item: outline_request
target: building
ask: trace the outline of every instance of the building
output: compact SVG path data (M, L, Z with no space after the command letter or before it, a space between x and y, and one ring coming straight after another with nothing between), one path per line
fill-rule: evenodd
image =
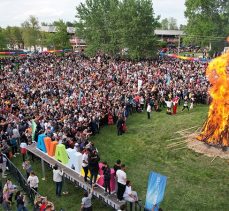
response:
M156 29L155 31L155 35L160 38L160 40L167 42L169 44L173 44L178 43L180 38L184 35L184 32L179 30L164 30Z
M73 27L67 27L67 31L70 36L70 43L74 51L75 50L79 50L83 49L86 45L85 41L76 36L75 32L75 28ZM57 32L57 30L55 26L41 26L40 29L40 31L46 32L53 33Z
M155 31L155 35L161 40L166 42L169 44L174 44L179 42L180 37L184 35L184 32L179 30L164 30L156 29ZM73 48L73 50L80 50L86 47L86 42L82 39L76 36L75 29L74 27L67 27L67 31L71 38L70 39L70 43ZM40 31L52 33L58 32L57 31L55 26L41 26L40 29Z

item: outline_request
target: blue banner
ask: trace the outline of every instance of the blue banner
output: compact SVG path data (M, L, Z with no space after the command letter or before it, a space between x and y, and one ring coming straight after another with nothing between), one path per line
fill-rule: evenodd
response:
M152 211L154 207L154 211L157 211L161 202L162 202L164 195L166 186L167 178L167 177L157 173L153 172L151 172L149 176L148 183L148 185L146 197L145 210L150 211Z

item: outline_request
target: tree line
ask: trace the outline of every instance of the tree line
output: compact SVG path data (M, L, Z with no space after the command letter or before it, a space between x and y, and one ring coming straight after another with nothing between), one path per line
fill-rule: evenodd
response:
M69 40L69 36L67 32L67 28L70 24L75 25L71 23L66 23L62 20L56 21L52 23L48 24L49 23L43 23L40 25L38 20L35 16L31 16L22 23L20 27L18 26L9 26L4 29L0 27L0 49L18 49L31 48L32 46L35 51L38 46L42 47L47 47L50 49L62 49L71 47ZM40 30L41 26L55 26L56 31L55 33L45 32Z
M60 20L49 24L45 23L39 24L37 17L31 16L18 27L14 27L0 28L0 49L4 49L8 47L12 49L16 46L22 49L26 47L28 48L32 47L36 50L36 46L47 47L50 49L62 49L71 47L67 30L67 26L75 27L77 36L85 41L87 45L85 53L90 56L100 52L107 54L113 57L123 55L132 59L151 58L156 55L157 49L160 45L157 38L154 33L156 28L163 29L178 30L176 29L184 30L185 34L183 40L185 44L198 45L201 47L211 44L214 51L220 51L226 44L226 38L229 34L229 0L210 0L206 1L200 0L186 0L185 3L186 8L185 12L185 16L187 20L187 25L183 25L177 26L177 20L174 18L165 18L160 21L160 17L154 15L153 5L151 0L85 0L85 2L76 7L76 21L73 23ZM40 30L40 25L45 26L56 26L56 33L44 32Z

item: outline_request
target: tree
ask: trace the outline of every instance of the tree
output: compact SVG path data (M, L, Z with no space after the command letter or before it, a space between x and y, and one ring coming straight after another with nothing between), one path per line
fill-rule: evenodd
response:
M22 34L25 45L29 47L34 47L34 50L36 50L36 46L39 42L40 33L39 28L39 22L37 18L33 16L31 16L23 23L22 24Z
M171 30L178 30L177 21L175 18L171 17L168 19L168 26L169 24L168 28Z
M105 53L116 53L116 48L119 48L117 42L115 46L111 44L120 38L118 36L119 30L117 26L119 23L118 10L120 2L117 0L86 0L85 4L81 3L76 9L77 13L76 17L80 20L76 23L77 31L77 35L84 39L87 44L86 53L90 55L94 55L97 51L101 51Z
M122 48L128 48L128 54L131 59L136 59L149 58L153 57L156 53L157 40L154 34L154 30L159 26L158 17L156 19L154 16L152 1L148 0L124 0L123 3L121 12L120 16L121 18L120 22L122 23L121 32L122 30Z
M24 48L24 43L22 35L22 29L19 27L13 26L15 27L8 26L5 30L6 38L7 42L11 49L12 47L12 49L19 48Z
M55 48L62 49L67 48L71 48L70 41L69 42L70 36L68 34L67 30L67 26L65 22L62 20L58 20L60 21L55 21L53 25L56 27L56 32L54 33L52 38L50 38L54 40L53 41Z
M98 51L101 51L110 55L114 56L124 48L128 49L128 57L140 59L139 58L152 56L155 50L156 40L154 36L154 30L158 23L158 19L154 17L152 2L148 0L86 0L86 2L81 4L76 8L78 21L77 24L77 35L84 39L87 44L86 54L93 55Z
M180 24L179 29L179 30L184 31L186 26L187 25Z
M228 35L229 31L229 0L210 0L206 1L202 0L186 0L185 4L186 8L185 15L188 21L187 26L185 30L188 35L185 39L186 42L192 42L192 44L199 44L203 46L207 44L212 43L214 48L218 49L219 45L218 41L219 42L223 42Z
M169 28L169 22L167 18L163 19L162 19L160 23L161 27L160 28L164 30L168 30Z
M5 49L7 46L7 42L6 37L5 30L0 27L0 49Z

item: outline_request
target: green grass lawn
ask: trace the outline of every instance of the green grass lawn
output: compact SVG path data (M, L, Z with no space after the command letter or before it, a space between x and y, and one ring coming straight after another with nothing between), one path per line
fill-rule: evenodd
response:
M117 136L115 126L104 127L101 131L99 135L92 137L99 151L102 161L107 161L112 166L117 159L121 159L127 166L127 176L132 182L134 188L138 193L140 198L144 203L146 194L148 177L150 171L156 171L168 177L164 201L160 206L167 211L216 211L225 211L229 210L229 171L228 164L224 159L217 158L212 162L212 158L196 153L186 148L179 150L175 150L167 149L166 146L176 141L168 141L168 139L177 137L176 131L198 125L201 126L207 117L208 106L198 105L191 111L178 112L176 116L170 116L165 114L165 110L157 113L153 112L151 120L147 120L146 113L138 113L129 117L127 122L128 132L122 136ZM55 199L55 188L52 179L52 174L50 170L45 172L47 173L47 180L40 182L39 190L41 194L47 195L49 199L55 203L58 210L62 207L70 211L75 211L79 210L80 202L83 192L75 187L69 182L66 183L63 191L69 190L69 196L64 196L60 199ZM112 210L96 200L94 200L94 210L99 211ZM41 177L41 164L36 162L33 166L35 171ZM14 162L21 165L21 161L14 159Z

